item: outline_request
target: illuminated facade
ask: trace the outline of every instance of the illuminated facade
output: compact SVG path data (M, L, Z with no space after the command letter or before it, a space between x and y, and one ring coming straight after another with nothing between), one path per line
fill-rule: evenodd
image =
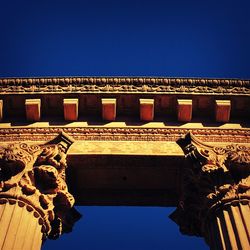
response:
M211 249L250 249L249 201L250 197L250 132L249 127L250 107L250 80L219 79L151 78L71 78L14 78L0 79L0 152L1 170L0 214L1 218L0 233L0 248L5 250L16 249L40 249L43 240L47 238L56 238L65 232L69 232L81 215L73 208L74 202L79 205L98 205L177 206L176 211L169 217L180 226L181 233L204 237Z

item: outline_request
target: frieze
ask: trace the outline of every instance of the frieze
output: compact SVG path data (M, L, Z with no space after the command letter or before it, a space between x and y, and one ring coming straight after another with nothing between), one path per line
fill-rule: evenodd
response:
M48 141L52 139L62 132L65 132L76 140L113 141L111 140L120 141L175 141L187 133L192 132L197 138L202 140L205 142L217 142L224 143L222 142L249 143L250 141L250 131L247 129L223 129L201 128L197 129L193 128L136 128L132 127L122 128L116 127L118 128L90 127L35 127L31 128L0 128L0 142L19 141Z
M147 141L147 143L142 143L139 141L133 141L133 143L130 141L111 141L113 142L107 141L76 141L72 146L70 151L76 154L80 153L81 154L92 154L111 155L109 154L116 155L121 155L125 154L134 155L139 155L154 156L158 155L164 156L169 155L183 155L183 154L179 146L175 142L163 141Z
M96 77L67 77L65 78L10 78L0 79L0 93L4 94L17 93L110 93L161 93L168 94L183 93L200 94L198 93L207 94L216 94L239 95L250 95L250 80L232 79L212 79L190 78L147 78L142 77L134 78L118 77L108 78L104 77L100 78Z

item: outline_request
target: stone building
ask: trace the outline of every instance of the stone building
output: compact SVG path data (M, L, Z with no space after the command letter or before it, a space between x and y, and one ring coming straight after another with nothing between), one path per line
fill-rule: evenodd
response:
M179 225L181 233L204 237L211 249L250 249L250 209L249 205L250 193L250 132L249 128L250 108L250 81L232 79L138 78L109 78L71 77L67 78L14 78L0 79L0 183L0 248L5 250L16 249L40 249L42 242L48 238L55 239L65 232L70 232L75 222L80 218L80 214L73 208L74 203L81 205L136 205L177 206L175 212L169 217Z

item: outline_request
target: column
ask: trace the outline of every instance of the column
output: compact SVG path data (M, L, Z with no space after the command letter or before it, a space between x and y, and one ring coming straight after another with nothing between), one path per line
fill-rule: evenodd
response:
M68 192L67 185L65 181L66 157L66 152L73 141L66 134L60 134L51 144L41 145L33 145L25 143L13 143L0 146L0 236L0 249L4 250L19 249L21 250L40 249L42 242L48 238L55 239L65 232L71 231L74 222L80 218L80 214L73 208L74 200L73 196Z
M187 134L186 137L179 140L177 142L183 150L186 157L190 164L185 167L183 174L183 187L178 207L169 217L179 225L180 230L183 234L194 235L203 237L212 250L232 249L233 250L246 250L250 249L250 148L246 145L239 144L225 145L220 147L208 145L200 141L191 134Z

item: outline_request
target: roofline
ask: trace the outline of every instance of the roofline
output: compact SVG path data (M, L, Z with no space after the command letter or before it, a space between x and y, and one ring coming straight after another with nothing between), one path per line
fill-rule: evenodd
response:
M178 78L156 77L94 77L89 77L29 77L21 78L23 77L5 78L0 78L0 86L13 85L11 86L30 85L55 85L53 84L61 85L65 85L72 84L76 85L81 84L87 84L104 85L108 84L113 85L127 84L138 85L168 85L173 86L177 85L209 86L224 86L250 87L250 80L244 79L217 78Z

